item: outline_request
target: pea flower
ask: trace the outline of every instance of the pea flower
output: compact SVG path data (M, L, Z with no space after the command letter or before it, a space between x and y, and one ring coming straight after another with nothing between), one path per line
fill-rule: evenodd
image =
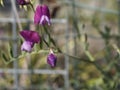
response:
M24 41L21 47L21 50L24 51L31 52L34 45L34 43L29 41Z
M38 33L38 32L28 30L24 30L20 32L20 34L25 40L22 45L21 48L22 51L31 52L33 47L35 43L39 43L40 41L40 37Z
M48 56L47 57L47 62L52 68L56 66L57 58L51 49L50 48L50 52Z
M50 25L50 14L48 6L44 5L40 5L42 6L38 5L35 12L34 17L34 23L37 24L45 25L46 24Z
M17 0L17 3L20 5L25 5L30 4L30 1L28 0Z

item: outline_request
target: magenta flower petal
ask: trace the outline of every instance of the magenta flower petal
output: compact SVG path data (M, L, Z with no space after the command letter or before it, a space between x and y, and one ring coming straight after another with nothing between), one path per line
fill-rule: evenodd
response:
M51 67L55 67L56 66L57 58L54 53L50 53L47 58L47 62Z
M43 5L42 8L42 14L48 17L49 20L50 18L50 13L49 9L47 5Z
M44 15L42 15L40 22L41 25L45 25L47 22L49 26L50 25L50 21L48 17Z
M35 12L34 19L34 23L37 24L45 25L46 24L50 25L50 12L48 6L44 5L40 6L41 5L38 5Z
M34 45L34 43L33 42L25 41L24 41L21 47L21 49L22 51L31 52Z
M27 41L29 41L35 43L39 43L40 41L40 34L39 36L38 32L28 30L24 30L20 32L21 36Z
M42 7L42 16L40 22L40 24L44 25L48 23L49 26L50 24L50 12L48 6L44 5Z
M34 22L35 24L39 24L42 14L42 6L38 5L35 12L34 18Z
M30 1L26 2L28 1L22 0L17 0L17 3L20 5L26 5L30 3Z

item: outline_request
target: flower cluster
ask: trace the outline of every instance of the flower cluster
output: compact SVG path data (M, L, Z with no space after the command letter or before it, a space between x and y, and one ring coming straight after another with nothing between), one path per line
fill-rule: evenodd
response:
M25 51L30 53L31 52L33 47L34 47L34 44L36 44L40 43L41 38L38 32L30 30L24 30L20 32L20 34L24 39L25 40L22 45L21 48L22 51ZM42 26L46 25L50 25L51 24L50 19L50 13L49 9L47 5L38 5L36 8L34 16L34 24L37 25L44 25ZM47 62L51 67L55 67L56 66L57 58L53 52L51 48L50 51L50 52L47 57ZM30 3L30 1L28 0L29 1L25 0L17 0L18 4L21 5L26 5Z

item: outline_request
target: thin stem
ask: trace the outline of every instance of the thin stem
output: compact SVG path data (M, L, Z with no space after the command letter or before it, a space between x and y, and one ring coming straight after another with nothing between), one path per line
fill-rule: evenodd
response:
M62 52L58 46L56 44L54 40L51 36L46 27L45 26L43 27L45 31L48 35L52 43L57 49L59 53L63 53Z
M30 3L30 5L31 7L35 14L35 11L34 7L32 3Z
M75 56L70 55L63 52L61 53L64 55L66 55L77 60L84 61L82 62L87 62L93 64L100 72L106 76L105 72L104 72L100 66L94 61L89 60L84 58L82 58Z
M48 47L50 47L46 40L42 37L42 39L47 46Z
M8 64L16 60L16 58L17 58L18 61L20 59L27 56L29 54L27 53L25 54L23 56L23 54L17 57L15 58L11 58L11 60L7 62L4 63ZM31 55L43 53L48 53L50 51L48 50L38 50L40 51L36 52L37 51L29 53Z
M42 29L43 31L43 28L41 27L41 30L39 29L42 36L42 37L43 42L48 46L46 47L50 48L50 46L46 40L44 38ZM40 26L38 27L40 28Z
M15 5L14 0L11 0L12 7L14 11L15 16L17 21L18 26L20 31L23 30L22 25L21 25L19 16Z

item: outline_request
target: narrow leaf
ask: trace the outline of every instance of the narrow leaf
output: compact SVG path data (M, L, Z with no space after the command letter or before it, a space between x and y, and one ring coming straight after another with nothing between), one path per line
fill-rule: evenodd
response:
M13 55L13 51L11 47L10 48L10 56L13 57L15 57Z
M43 47L43 40L41 39L40 45L39 43L40 49L44 48Z
M85 53L88 57L90 60L91 61L95 61L95 59L91 54L89 51L85 51Z
M3 59L1 59L5 62L4 63L10 62L9 61L4 53L1 54Z
M111 45L113 46L113 47L120 56L120 50L116 44Z
M0 0L0 3L3 7L4 5L3 0Z
M10 58L14 58L13 57L12 45L10 42L8 45L8 51Z

